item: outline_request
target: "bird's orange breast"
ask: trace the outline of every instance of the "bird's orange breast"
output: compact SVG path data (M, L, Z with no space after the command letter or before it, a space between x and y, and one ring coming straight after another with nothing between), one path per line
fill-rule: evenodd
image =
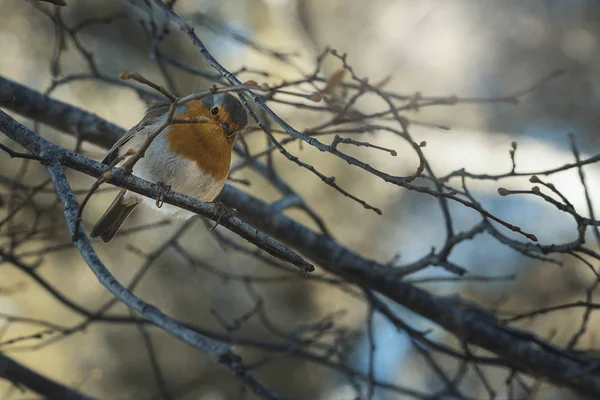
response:
M212 120L209 116L209 121L204 123L180 123L171 125L166 133L168 140L170 150L178 153L184 158L194 161L202 171L217 180L222 180L226 179L230 167L231 157L231 152L233 144L228 138L218 122ZM208 110L201 104L188 104L186 110L176 115L176 118L195 118L201 116L208 116Z

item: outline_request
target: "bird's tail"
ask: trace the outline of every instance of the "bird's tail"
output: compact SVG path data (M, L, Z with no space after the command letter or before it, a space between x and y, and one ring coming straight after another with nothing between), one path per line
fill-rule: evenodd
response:
M125 198L126 190L122 189L107 210L97 222L92 229L90 236L92 238L101 238L105 244L107 243L114 237L125 220L140 202L138 199Z

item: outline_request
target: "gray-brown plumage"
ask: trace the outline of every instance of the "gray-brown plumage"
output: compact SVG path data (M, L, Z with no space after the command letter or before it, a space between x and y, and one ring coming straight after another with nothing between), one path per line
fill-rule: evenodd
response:
M90 233L90 238L101 238L104 243L108 243L116 234L121 225L141 201L131 202L130 204L126 204L123 199L127 191L122 189L106 211L93 227Z
M130 197L126 201L125 196L128 190L122 189L106 211L96 223L90 233L90 238L101 238L104 243L108 243L116 234L123 223L141 201ZM110 165L117 158L122 147L132 139L136 133L139 133L148 127L154 125L168 112L170 105L166 103L153 103L148 107L144 116L140 122L133 127L114 144L102 161L103 164Z

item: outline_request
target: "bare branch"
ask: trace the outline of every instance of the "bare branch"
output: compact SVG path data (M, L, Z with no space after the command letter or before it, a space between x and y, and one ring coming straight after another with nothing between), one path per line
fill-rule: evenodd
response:
M8 357L0 353L0 377L9 381L16 385L23 386L48 399L79 400L92 400L92 397L89 397L75 390L47 378L31 370Z

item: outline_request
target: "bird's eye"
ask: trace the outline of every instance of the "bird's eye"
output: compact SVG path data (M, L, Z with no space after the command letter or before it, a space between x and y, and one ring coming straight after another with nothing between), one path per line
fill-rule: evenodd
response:
M213 106L215 107L212 107L210 111L211 115L217 115L219 111L217 106Z

